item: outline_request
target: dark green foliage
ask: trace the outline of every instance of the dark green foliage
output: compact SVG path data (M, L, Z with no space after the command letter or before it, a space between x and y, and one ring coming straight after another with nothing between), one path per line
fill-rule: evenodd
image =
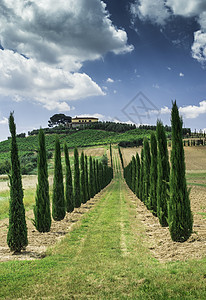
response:
M64 192L63 177L61 159L61 153L59 140L58 136L56 136L55 147L54 170L54 176L53 189L52 208L52 216L54 220L59 221L65 218L65 205Z
M157 121L157 134L158 156L158 161L157 168L158 172L157 191L157 215L159 219L160 224L163 226L167 226L168 224L167 220L168 214L169 189L169 183L170 169L168 156L167 141L164 127L161 121Z
M101 162L102 164L107 166L108 165L108 161L107 154L104 154L101 159Z
M150 184L150 167L151 161L150 148L149 143L147 138L145 138L144 141L143 146L144 156L144 160L143 177L143 198L142 200L146 205L148 207L149 196Z
M88 169L88 162L87 155L85 155L85 187L86 199L89 200L90 198L89 184Z
M74 200L73 189L72 178L72 174L71 169L69 156L67 144L65 142L64 146L65 160L66 169L65 180L65 201L66 211L68 212L72 212L74 209Z
M170 189L170 195L168 215L168 220L171 237L173 241L182 242L186 241L190 236L192 232L193 220L192 214L190 206L189 193L187 189L185 174L185 164L184 151L182 141L182 121L179 115L178 108L175 101L173 104L171 116L172 128L172 139L171 162Z
M111 165L112 169L113 167L113 162L112 155L112 151L111 142L110 145L110 153Z
M93 166L94 180L94 189L95 195L98 191L98 186L97 179L96 164L95 159L93 159Z
M118 149L121 162L122 166L123 170L124 168L124 163L121 150L119 145L118 144Z
M9 213L9 227L7 237L7 243L11 251L18 252L25 248L28 244L27 233L27 229L25 217L25 211L23 201L23 196L22 181L20 169L20 165L18 155L18 149L16 141L16 127L14 121L13 113L11 113L9 119L9 127L11 134L11 165L10 186L10 190Z
M132 172L131 182L132 180L131 184L131 188L134 193L135 193L136 181L136 160L134 156L132 158L132 162L131 169L132 167L131 174Z
M50 202L49 193L48 170L47 161L47 156L45 144L45 138L44 133L42 129L40 129L39 134L39 141L38 162L38 182L36 192L34 211L34 224L36 228L39 232L50 232L51 222Z
M74 206L77 208L81 206L81 202L80 187L80 178L79 161L79 157L77 148L75 146L74 153Z
M131 141L122 141L117 145L120 147L128 148L129 147L138 147L143 145L143 138L139 138L139 139Z
M97 159L96 161L96 169L97 183L97 192L100 192L101 188L100 180L99 167L99 163Z
M139 199L140 182L140 160L139 155L140 154L136 153L136 180L135 189L135 193Z
M85 167L84 154L83 152L81 153L80 162L81 171L80 176L80 185L81 201L82 203L86 203L87 199L86 193L85 178Z
M91 156L90 157L89 162L90 160L89 169L89 183L90 197L93 198L95 194L95 180L94 175L93 160Z
M141 153L141 157L140 172L140 179L139 192L139 196L140 200L144 201L143 200L143 183L144 167L144 152L142 147Z
M152 133L151 136L151 158L150 177L150 198L148 204L148 208L152 211L155 216L157 215L157 142L156 137L154 133Z

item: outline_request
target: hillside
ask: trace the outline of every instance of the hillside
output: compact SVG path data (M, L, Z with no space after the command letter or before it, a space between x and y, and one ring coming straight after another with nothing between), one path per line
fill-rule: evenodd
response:
M60 141L62 147L65 141L67 143L69 148L80 147L84 147L98 145L103 145L111 143L118 143L121 141L131 141L150 135L151 131L143 129L136 129L128 131L124 133L120 133L100 130L90 129L86 129L88 130L83 130L75 132L71 134L59 134ZM36 151L38 148L38 136L29 136L24 138L17 138L18 147L19 151ZM54 150L55 138L55 134L46 135L46 144L47 150L52 151ZM7 140L0 142L0 158L2 158L3 153L9 152L10 146L10 140Z

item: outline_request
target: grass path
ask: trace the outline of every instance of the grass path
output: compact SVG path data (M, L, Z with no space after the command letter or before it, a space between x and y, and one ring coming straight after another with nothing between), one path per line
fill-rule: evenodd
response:
M15 261L0 264L0 299L7 299L159 299L206 299L206 260L169 263L160 263L152 257L144 242L145 235L144 226L139 220L135 209L136 203L131 201L130 193L122 177L119 159L117 155L117 150L113 149L113 160L115 177L111 184L107 187L96 205L81 220L64 239L48 251L48 256L41 260L25 262Z

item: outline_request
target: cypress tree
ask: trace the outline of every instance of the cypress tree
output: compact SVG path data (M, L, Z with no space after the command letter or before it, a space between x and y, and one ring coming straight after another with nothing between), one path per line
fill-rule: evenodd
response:
M135 193L139 199L140 180L140 160L139 155L140 154L136 153L136 180Z
M95 186L94 179L93 164L93 160L91 156L90 157L89 162L90 160L89 167L89 183L90 197L93 198L95 194L95 189L94 191Z
M140 178L139 193L139 197L142 202L143 200L143 182L144 166L144 152L142 147L141 152L141 158L140 173Z
M168 215L168 211L169 191L169 183L170 169L168 156L167 141L164 127L161 121L158 121L156 130L157 136L158 153L157 168L158 172L157 189L157 215L159 219L160 224L164 227L168 225L167 219Z
M88 170L88 162L87 155L85 155L85 185L86 199L89 200L90 198L89 185Z
M150 186L150 167L151 161L150 148L149 143L147 138L145 138L144 141L143 145L144 157L143 177L143 201L146 205L148 208L148 202Z
M50 203L49 192L48 171L47 160L47 156L45 143L45 139L44 130L40 129L38 137L39 141L38 162L37 167L38 165L38 182L36 192L34 211L35 221L34 219L34 224L36 228L39 232L48 232L50 231L51 223L51 218Z
M148 207L152 211L155 216L157 215L157 142L156 137L154 132L152 132L151 137L151 159L150 178L150 199Z
M80 187L80 179L79 162L79 157L77 148L75 146L74 153L74 206L77 208L81 206L81 202Z
M132 167L131 171L132 175L131 180L131 188L133 192L135 192L136 180L136 161L134 156L132 156L132 160L131 169Z
M184 151L182 141L182 120L179 115L178 108L175 101L173 104L171 116L172 130L172 139L171 162L170 189L170 196L168 214L168 220L171 237L173 241L182 242L186 241L190 236L192 232L193 220L192 214L190 206L189 193L187 189L185 174L185 162Z
M94 158L93 161L93 167L94 181L94 189L95 195L98 191L97 190L98 187L97 186L97 180L96 167L96 163Z
M10 180L10 189L9 212L9 227L7 237L7 243L11 251L18 252L25 248L28 244L27 233L27 229L25 217L25 211L23 201L23 194L22 181L18 153L18 149L16 139L16 126L14 120L13 113L10 113L9 122L9 127L11 134L11 175L9 176Z
M100 184L100 180L99 167L99 163L97 159L96 162L96 169L97 183L97 190L99 193L101 189Z
M65 142L64 146L65 160L66 169L65 182L65 201L66 211L68 212L72 212L74 209L74 198L73 191L72 174L71 169L69 156L67 144Z
M111 165L112 169L113 167L113 162L112 155L112 151L111 142L110 145L110 151Z
M80 177L81 185L81 201L82 203L86 203L87 199L86 198L86 193L85 178L85 167L84 154L82 151L80 159L81 173Z
M52 216L55 221L59 221L64 219L66 213L65 210L64 188L63 181L63 177L61 159L61 153L60 144L58 136L56 136L55 147L54 169L54 175L53 190L52 209Z

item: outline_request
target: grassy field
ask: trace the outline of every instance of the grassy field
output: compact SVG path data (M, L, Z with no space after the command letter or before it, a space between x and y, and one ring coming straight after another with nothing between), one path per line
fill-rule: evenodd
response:
M206 299L206 259L181 262L159 263L151 254L145 243L145 228L136 216L136 203L132 202L128 195L128 190L122 177L117 151L114 151L114 157L115 177L112 183L108 186L95 206L78 222L70 233L54 247L49 249L47 257L41 260L31 261L11 261L0 264L0 298L5 299L132 299Z

